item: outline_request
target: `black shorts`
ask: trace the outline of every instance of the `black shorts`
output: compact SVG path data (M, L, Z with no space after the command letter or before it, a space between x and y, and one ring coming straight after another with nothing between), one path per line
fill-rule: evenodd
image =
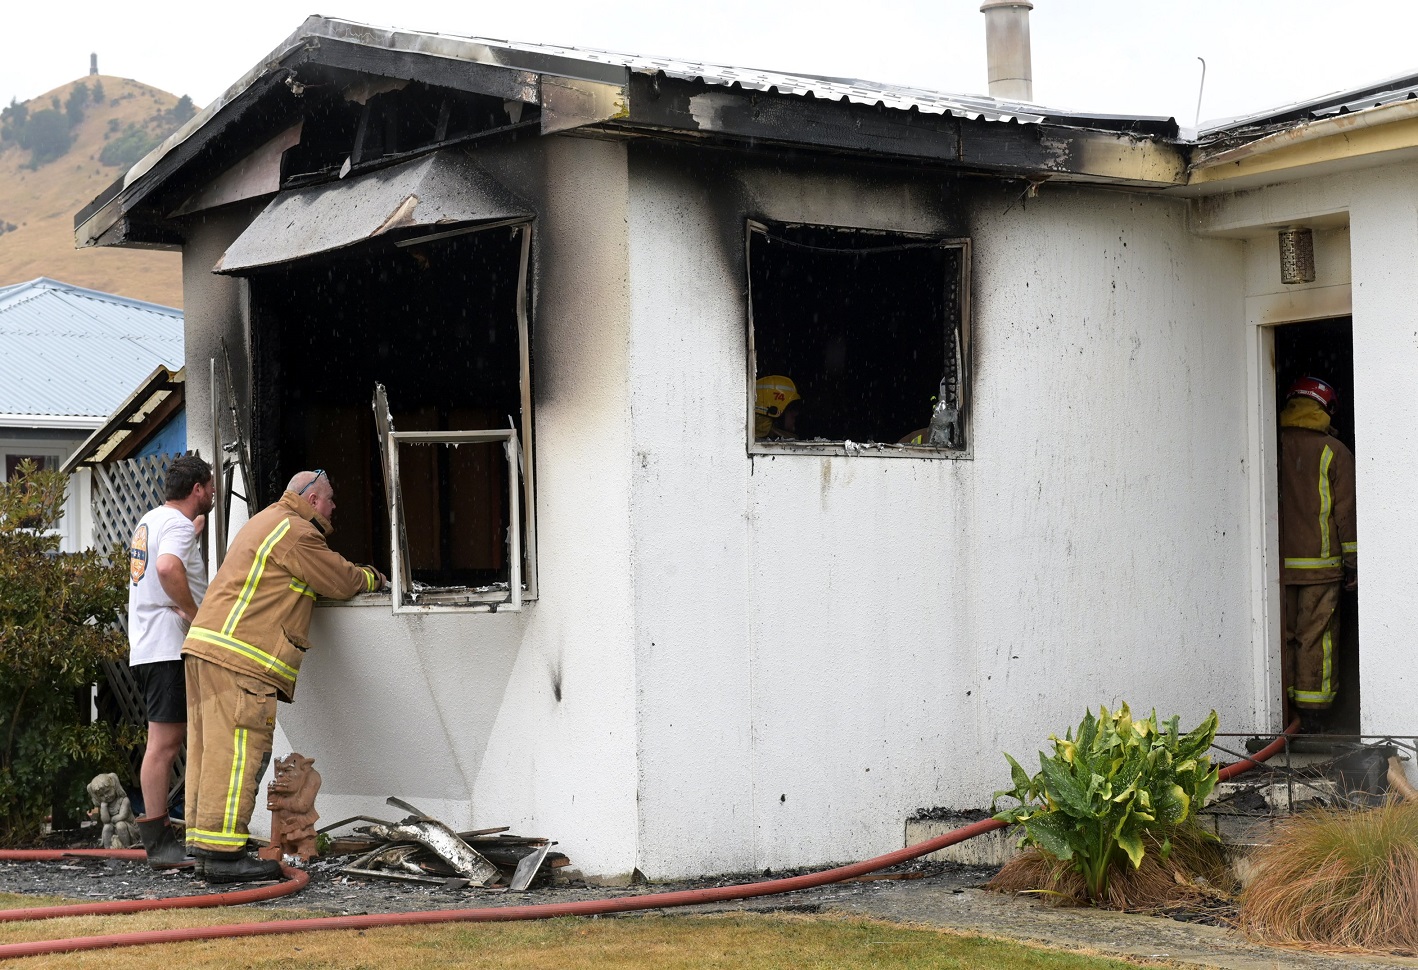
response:
M187 711L184 668L181 659L141 664L130 668L144 696L149 722L170 723L186 723Z

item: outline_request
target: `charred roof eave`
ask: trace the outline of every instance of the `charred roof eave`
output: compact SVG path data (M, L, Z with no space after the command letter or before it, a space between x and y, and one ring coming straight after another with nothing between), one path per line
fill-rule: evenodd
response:
M1020 177L1104 182L1146 188L1168 188L1186 182L1186 148L1175 141L1175 124L1169 119L1094 118L1055 112L1031 115L1023 125L1003 116L961 116L947 105L892 96L895 107L867 103L855 81L839 100L814 97L812 88L788 94L725 82L730 72L697 81L617 63L590 52L564 52L440 35L377 28L312 16L284 43L75 217L76 245L181 245L180 230L162 203L196 181L233 148L254 143L262 132L274 135L276 117L295 109L287 82L302 82L307 70L400 78L542 104L544 80L570 81L573 98L591 94L610 105L612 113L572 118L564 126L675 137L711 137L732 142L777 144L884 158L913 159ZM806 80L836 92L843 86L829 79ZM550 131L551 112L544 114L543 131Z
M291 37L217 99L135 165L75 216L76 248L106 245L180 247L181 235L155 200L164 188L185 176L213 145L245 122L273 134L283 125L255 117L281 98L290 99L287 80L298 80L303 69L368 74L425 81L439 86L491 94L535 104L540 100L539 74L522 67L497 62L491 55L483 61L450 58L434 43L441 35L413 35L370 28L312 16ZM624 78L625 69L593 64L594 69L575 72L602 83L609 77ZM537 66L563 68L566 58L526 55L519 58ZM380 46L386 35L397 38L400 43Z
M837 101L721 87L657 76L632 74L628 93L629 109L625 117L597 127L602 132L637 132L663 137L710 139L728 144L790 146L898 160L913 160L1014 177L1103 182L1161 189L1186 183L1187 150L1159 134L1174 126L1163 122L1158 130L1132 131L1100 130L1056 122L1017 123L965 118ZM1148 129L1159 127L1139 120Z
M1230 141L1217 139L1194 149L1186 186L1169 194L1196 197L1246 190L1287 181L1410 161L1418 156L1418 99L1403 98L1361 110L1296 121L1258 131L1238 130Z

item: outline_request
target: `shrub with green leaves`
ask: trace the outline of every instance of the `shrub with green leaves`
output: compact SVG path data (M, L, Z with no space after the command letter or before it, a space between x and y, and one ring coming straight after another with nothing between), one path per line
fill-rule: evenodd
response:
M81 815L88 803L84 784L99 771L126 771L123 752L138 740L130 729L102 723L86 724L89 685L98 678L102 662L126 657L126 639L114 623L125 603L126 562L120 554L104 556L95 551L62 553L55 528L63 513L66 477L57 471L40 471L28 460L8 482L0 483L0 845L30 844L40 836L52 807L57 805Z
M1053 754L1039 753L1041 770L1032 777L1008 754L1014 788L995 793L996 809L1000 798L1013 798L1019 806L995 813L995 819L1024 827L1023 842L1071 865L1083 878L1090 901L1105 897L1112 867L1128 862L1136 869L1146 853L1144 833L1153 834L1164 857L1170 850L1169 835L1200 808L1216 783L1217 773L1207 754L1219 725L1214 711L1192 732L1182 735L1177 716L1159 724L1155 710L1147 719L1134 719L1126 703L1113 714L1102 706L1099 718L1088 712L1075 733L1071 729L1062 740L1052 734Z

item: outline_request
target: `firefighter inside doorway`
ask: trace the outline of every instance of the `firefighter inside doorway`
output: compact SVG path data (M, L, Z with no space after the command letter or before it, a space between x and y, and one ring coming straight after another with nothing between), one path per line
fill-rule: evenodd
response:
M1301 717L1303 730L1312 734L1326 728L1325 714L1337 699L1342 591L1357 589L1357 547L1354 460L1350 449L1334 436L1331 422L1338 396L1331 385L1322 379L1306 375L1291 384L1280 419L1280 537L1282 561L1283 631L1282 661L1288 674L1288 698Z

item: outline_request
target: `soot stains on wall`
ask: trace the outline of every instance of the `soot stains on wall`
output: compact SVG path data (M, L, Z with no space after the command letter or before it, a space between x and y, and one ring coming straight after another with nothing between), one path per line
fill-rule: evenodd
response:
M370 405L376 381L386 386L398 431L504 428L521 415L519 328L516 307L522 249L517 229L500 228L404 247L381 243L308 260L250 277L254 405L252 425L253 474L260 503L277 499L291 473L306 468L326 468L337 491L336 530L330 544L350 559L389 568L389 527L384 478ZM506 474L503 459L493 448L422 448L399 455L415 580L436 585L481 585L505 574Z

